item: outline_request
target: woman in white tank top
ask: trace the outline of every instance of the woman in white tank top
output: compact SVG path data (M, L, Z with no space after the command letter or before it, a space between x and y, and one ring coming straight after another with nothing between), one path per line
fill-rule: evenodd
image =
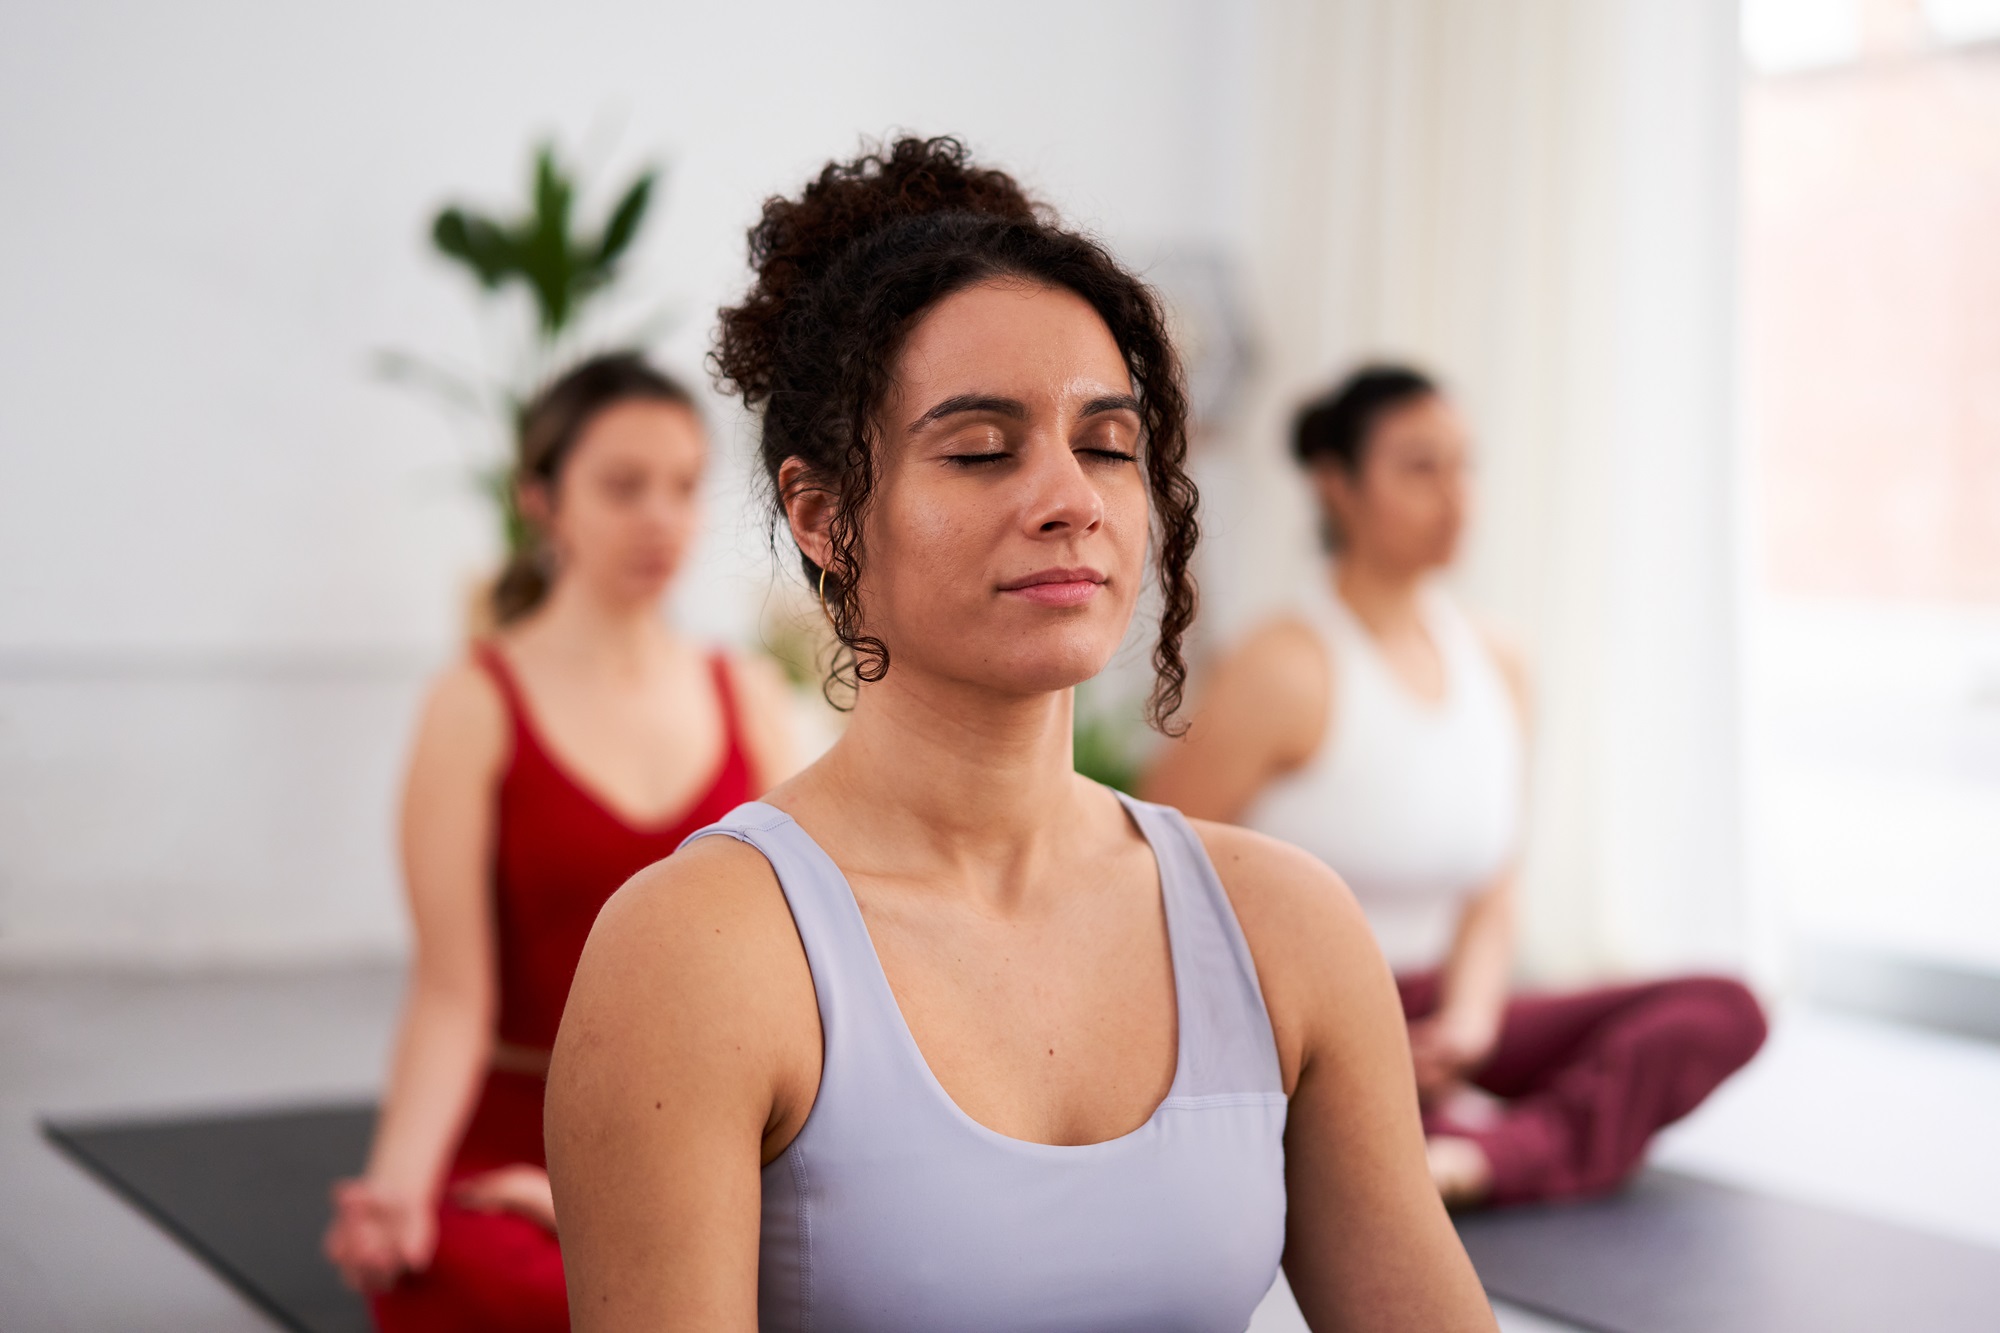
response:
M1524 799L1527 686L1517 655L1473 626L1435 579L1453 561L1469 505L1467 428L1453 404L1419 371L1371 366L1301 411L1293 442L1320 504L1333 556L1290 613L1258 629L1216 669L1184 743L1166 747L1146 783L1146 795L1195 816L1232 821L1299 845L1343 875L1359 899L1402 989L1436 1185L1457 1205L1601 1192L1630 1175L1655 1129L1686 1112L1757 1049L1765 1027L1755 1000L1735 981L1705 976L1561 996L1510 996L1515 888Z
M1446 595L1428 587L1417 594L1411 632L1433 653L1440 692L1428 698L1404 676L1337 589L1337 573L1303 596L1297 615L1314 636L1337 689L1328 692L1322 743L1298 766L1275 777L1256 794L1238 822L1290 841L1338 868L1356 889L1386 958L1398 971L1428 969L1446 955L1469 896L1500 879L1514 856L1520 825L1523 749L1515 689L1503 675L1493 650Z

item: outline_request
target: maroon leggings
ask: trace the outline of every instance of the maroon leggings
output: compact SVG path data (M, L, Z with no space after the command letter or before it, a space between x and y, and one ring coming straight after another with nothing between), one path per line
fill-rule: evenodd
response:
M1617 1187L1635 1171L1656 1131L1688 1113L1757 1051L1766 1036L1766 1019L1747 988L1725 977L1694 976L1565 994L1519 995L1509 1000L1495 1052L1472 1075L1472 1083L1508 1102L1496 1123L1479 1127L1461 1126L1427 1110L1425 1130L1470 1138L1483 1149L1493 1169L1492 1203L1501 1204L1603 1193ZM1439 977L1428 973L1397 978L1407 1019L1429 1016L1438 1004Z

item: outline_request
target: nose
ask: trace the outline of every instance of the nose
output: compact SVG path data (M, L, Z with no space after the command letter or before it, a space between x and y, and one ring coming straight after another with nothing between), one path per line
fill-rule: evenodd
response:
M1089 532L1101 525L1104 515L1103 495L1086 472L1080 458L1064 443L1052 441L1034 450L1034 464L1026 475L1029 484L1027 526L1040 536L1075 535Z
M685 506L664 495L650 495L630 512L630 535L649 549L676 542L692 517Z

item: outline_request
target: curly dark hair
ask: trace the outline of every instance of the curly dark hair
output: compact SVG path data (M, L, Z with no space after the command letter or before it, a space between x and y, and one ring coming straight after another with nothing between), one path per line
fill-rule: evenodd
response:
M774 529L785 511L777 477L788 457L804 462L807 484L832 493L828 568L800 554L808 583L823 587L833 631L846 651L833 676L856 683L881 680L890 666L887 645L862 631L858 599L862 523L876 483L871 441L897 351L918 317L949 295L986 280L1009 276L1068 290L1086 300L1102 318L1126 362L1141 404L1144 468L1155 518L1154 563L1162 598L1148 721L1171 734L1187 678L1181 643L1198 605L1190 561L1198 538L1197 491L1185 470L1188 407L1179 364L1156 296L1098 243L1065 227L1005 172L976 166L957 139L904 137L850 161L829 163L796 199L771 197L748 237L755 282L740 304L720 311L720 331L709 361L718 381L762 413L760 452L769 485Z

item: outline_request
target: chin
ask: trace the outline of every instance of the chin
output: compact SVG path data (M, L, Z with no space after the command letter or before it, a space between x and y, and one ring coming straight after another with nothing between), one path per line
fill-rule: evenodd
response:
M928 636L924 647L899 650L891 639L892 674L898 661L923 674L932 674L1012 698L1062 692L1101 673L1118 647L1117 641L1079 627L1066 632L1052 628L1035 634Z
M667 595L671 579L660 578L656 579L628 579L620 580L613 595L618 605L635 609L652 607Z
M1008 653L988 669L997 678L994 683L1008 692L1026 694L1053 693L1069 689L1100 674L1108 664L1118 644L1098 642L1096 636L1050 636L1042 641L1017 642Z
M1441 570L1453 564L1457 558L1460 542L1455 534L1449 537L1433 541L1418 552L1414 563L1420 568L1431 570Z

